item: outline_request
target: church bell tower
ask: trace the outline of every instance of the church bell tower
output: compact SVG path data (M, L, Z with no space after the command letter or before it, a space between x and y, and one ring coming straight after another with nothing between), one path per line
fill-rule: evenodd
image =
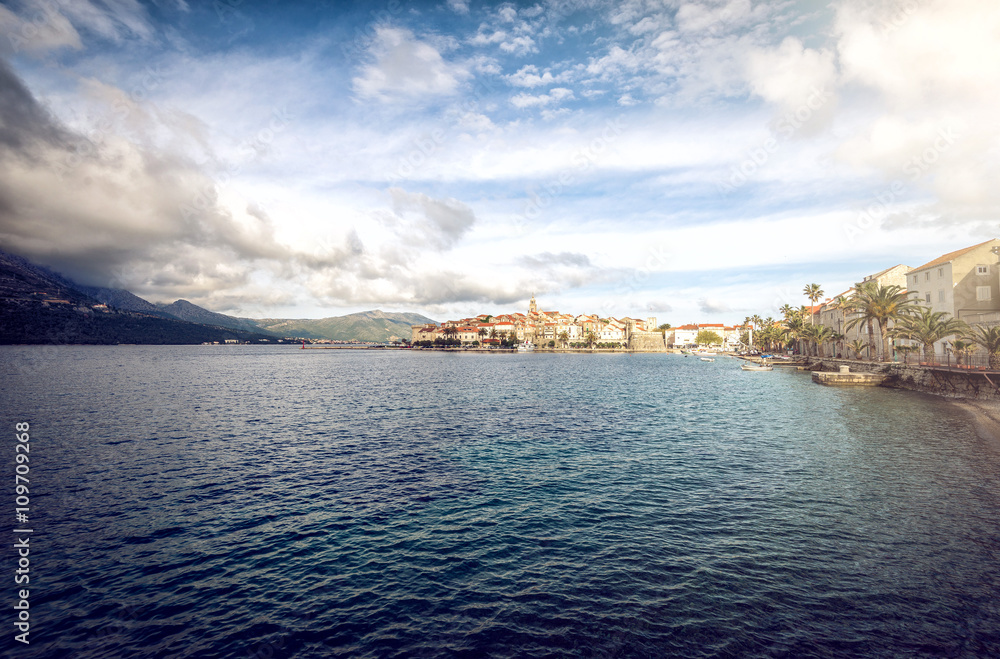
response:
M537 304L533 293L529 305L529 315L536 314L537 312Z

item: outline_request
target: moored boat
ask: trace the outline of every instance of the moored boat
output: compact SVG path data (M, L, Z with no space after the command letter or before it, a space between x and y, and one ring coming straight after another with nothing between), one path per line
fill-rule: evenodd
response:
M741 365L741 369L745 371L770 371L774 369L770 364L765 364L745 363Z

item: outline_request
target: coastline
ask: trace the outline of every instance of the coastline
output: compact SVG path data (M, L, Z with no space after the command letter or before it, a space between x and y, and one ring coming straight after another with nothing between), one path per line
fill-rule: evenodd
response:
M978 435L983 439L994 443L1000 447L1000 402L971 399L951 399L952 403L972 415L975 428Z

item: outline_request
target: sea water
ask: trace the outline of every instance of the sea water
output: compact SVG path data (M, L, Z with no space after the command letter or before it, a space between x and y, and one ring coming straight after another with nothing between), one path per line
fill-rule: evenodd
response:
M289 346L0 347L0 381L10 530L14 527L14 423L30 422L30 646L14 642L16 549L5 543L4 648L19 657L667 657L787 657L1000 656L1000 447L976 434L966 413L937 398L897 390L820 387L796 371L744 372L728 357L709 362L667 354L491 354L297 349Z

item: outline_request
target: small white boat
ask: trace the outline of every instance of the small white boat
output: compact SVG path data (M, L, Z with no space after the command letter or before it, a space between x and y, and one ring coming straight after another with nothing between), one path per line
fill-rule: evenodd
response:
M716 360L713 358L705 357L701 357L700 360L704 362L713 362Z
M745 371L769 371L774 370L772 366L768 364L763 364L745 363L741 365L741 369Z
M532 342L528 341L522 343L517 346L517 352L529 352L535 350L535 346Z

